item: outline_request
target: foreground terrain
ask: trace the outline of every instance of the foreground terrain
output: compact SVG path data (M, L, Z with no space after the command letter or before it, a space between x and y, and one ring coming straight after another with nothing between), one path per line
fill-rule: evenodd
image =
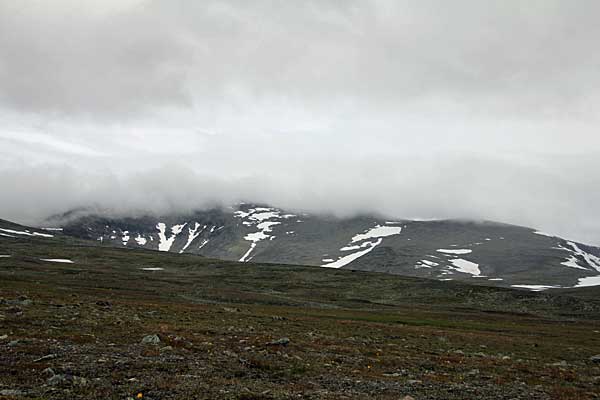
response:
M399 276L311 267L247 264L213 260L191 255L96 247L68 238L34 238L0 240L0 264L0 398L86 399L129 398L162 399L204 398L209 399L400 399L409 396L418 399L591 399L600 397L600 366L593 357L600 353L600 303L592 288L579 289L584 296L529 292Z

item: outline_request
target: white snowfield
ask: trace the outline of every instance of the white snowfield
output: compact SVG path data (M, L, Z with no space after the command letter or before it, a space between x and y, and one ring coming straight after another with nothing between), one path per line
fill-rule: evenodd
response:
M470 249L437 249L436 251L441 253L450 254L467 254L472 253L472 250Z
M71 260L67 259L43 259L42 257L41 261L57 263L66 263L71 264L75 263Z
M479 268L479 265L473 262L467 260L461 259L453 259L449 260L453 267L448 267L458 272L460 272L473 275L474 276L478 276L482 274Z
M238 260L241 262L246 262L252 260L251 254L254 250L259 242L265 240L274 240L276 236L274 235L269 235L273 230L272 228L277 225L281 224L281 220L296 217L294 214L281 214L281 210L273 208L257 207L247 210L249 211L238 211L234 212L234 217L242 219L242 224L246 226L255 226L259 231L247 234L244 238L247 241L251 242L248 251Z
M383 241L383 237L386 237L400 234L402 230L402 227L387 226L376 225L376 226L367 230L366 232L358 234L352 237L350 244L341 248L340 251L360 250L355 252L341 257L334 261L321 265L322 267L335 268L340 268L348 264L370 252ZM365 241L368 239L378 239L374 241ZM354 243L364 241L364 242L358 245L354 244Z
M35 236L49 238L55 237L53 236L55 235L36 232L29 232L28 230L24 231L18 231L9 229L1 228L0 227L0 231L10 234L22 235L29 236Z

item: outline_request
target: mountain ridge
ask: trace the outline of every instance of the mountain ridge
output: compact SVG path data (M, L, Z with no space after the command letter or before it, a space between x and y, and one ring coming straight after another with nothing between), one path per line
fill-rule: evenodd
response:
M381 272L446 280L464 280L475 283L535 290L577 287L600 284L600 248L544 234L534 229L493 221L439 220L392 220L375 216L361 216L342 218L286 211L275 207L242 203L235 208L202 210L180 215L116 217L93 214L69 218L64 226L64 234L83 239L95 240L103 245L196 254L233 261L307 265Z

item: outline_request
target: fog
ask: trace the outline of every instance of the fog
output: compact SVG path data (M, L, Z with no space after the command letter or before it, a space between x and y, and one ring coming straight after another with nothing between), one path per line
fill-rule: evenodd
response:
M523 225L600 246L600 113L600 52L595 50L600 40L600 3L593 1L332 1L283 2L209 1L0 1L0 218L36 225L50 215L79 207L96 207L117 213L180 212L246 201L266 203L280 207L346 216L374 212L396 218L462 218L495 220Z

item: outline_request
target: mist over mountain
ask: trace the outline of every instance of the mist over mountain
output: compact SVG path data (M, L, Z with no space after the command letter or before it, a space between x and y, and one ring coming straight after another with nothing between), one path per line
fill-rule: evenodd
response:
M183 211L248 201L286 208L346 216L373 213L395 217L489 219L533 227L587 243L600 244L600 142L598 113L600 55L594 49L600 36L597 1L581 1L571 5L563 1L493 2L486 4L466 0L447 3L432 1L326 1L283 4L268 2L210 1L195 5L180 1L59 1L48 4L30 0L0 3L0 188L0 217L35 225L51 215L80 207L95 207L121 213Z

